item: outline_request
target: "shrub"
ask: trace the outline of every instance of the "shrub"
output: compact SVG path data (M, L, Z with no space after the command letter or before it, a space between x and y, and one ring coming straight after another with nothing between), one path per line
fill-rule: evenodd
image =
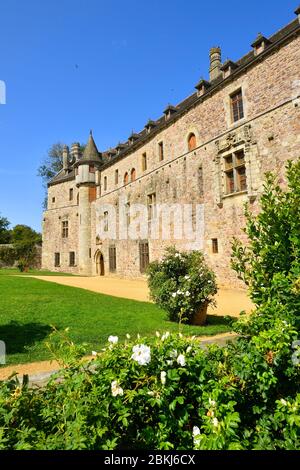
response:
M167 311L170 321L181 321L184 323L193 323L195 315L201 308L213 302L213 297L217 291L216 281L214 273L209 269L205 262L203 254L198 251L181 253L172 247L167 249L164 258L160 261L156 261L150 264L148 270L148 281L151 298L163 309Z

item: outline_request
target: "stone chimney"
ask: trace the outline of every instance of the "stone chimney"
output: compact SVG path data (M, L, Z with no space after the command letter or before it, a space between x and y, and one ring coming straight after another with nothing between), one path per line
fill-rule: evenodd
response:
M222 66L221 59L221 51L220 47L212 47L210 51L210 81L212 81L221 75L221 64Z
M68 173L69 167L69 150L68 146L65 145L63 148L63 169L65 173Z
M72 143L71 151L72 155L75 160L75 162L79 160L80 156L80 144L78 143L74 143L73 145Z

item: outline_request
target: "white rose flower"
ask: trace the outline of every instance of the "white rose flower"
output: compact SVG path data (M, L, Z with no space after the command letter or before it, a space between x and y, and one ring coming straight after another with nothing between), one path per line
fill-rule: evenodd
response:
M176 351L175 349L171 351L169 355L170 355L170 357L175 359L176 358L178 354L177 349Z
M214 407L215 405L216 407L216 403L213 399L212 401L210 397L209 399L209 402L210 406Z
M186 275L185 278L185 280L189 280L190 278L190 276Z
M285 406L287 406L288 403L287 402L285 399L281 399L280 401L282 405L283 404Z
M172 297L175 298L177 295L176 291L175 293L172 293Z
M165 385L166 381L166 379L167 373L164 371L162 371L160 375L160 377L162 385Z
M193 347L189 346L186 351L187 355L188 354L191 352L192 348Z
M219 422L217 418L213 418L212 422L214 427L218 427L219 423Z
M97 356L97 352L96 351L92 351L92 356Z
M112 396L115 397L119 395L122 396L124 392L123 391L123 390L119 385L117 381L113 381L111 384L111 388Z
M196 437L201 435L201 433L199 427L195 426L193 428L193 437L196 438Z
M142 344L143 345L137 345L132 348L133 353L131 357L134 361L138 362L138 364L143 365L150 363L151 359L150 347L147 346Z
M112 343L110 344L114 344L118 343L118 338L119 337L110 335L108 339L108 342Z
M177 362L180 366L184 367L186 365L185 356L182 354L180 354L177 358Z
M126 336L127 339L130 339L131 338L130 334L127 333Z
M167 339L170 335L170 334L168 331L162 335L161 340L163 341Z
M188 291L186 291L185 295L188 296L190 296L192 294Z

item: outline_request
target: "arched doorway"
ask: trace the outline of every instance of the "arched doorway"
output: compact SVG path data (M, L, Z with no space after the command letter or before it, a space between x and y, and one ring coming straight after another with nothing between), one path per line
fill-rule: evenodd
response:
M102 276L106 275L105 274L104 263L104 259L103 255L101 251L97 251L95 255L96 265L96 271L97 275Z

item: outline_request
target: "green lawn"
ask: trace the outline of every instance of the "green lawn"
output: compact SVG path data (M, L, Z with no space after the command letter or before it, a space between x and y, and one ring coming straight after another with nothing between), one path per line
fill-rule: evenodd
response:
M59 276L73 276L75 275L69 273L55 272L43 270L30 269L28 272L21 272L16 268L1 268L0 271L0 276L3 275L5 276L10 275L21 275L28 276L32 275Z
M117 335L122 341L127 333L133 336L138 333L142 335L154 335L156 330L163 331L178 331L178 325L167 321L165 313L154 304L118 298L91 292L81 289L56 284L27 277L8 276L2 275L0 279L0 340L5 341L7 351L6 364L22 363L47 359L50 355L45 347L44 343L51 331L52 325L59 329L70 328L70 335L75 343L88 343L89 352L93 350L99 351L106 342L109 335ZM191 335L212 335L230 330L223 317L210 316L206 327L184 326L182 332Z

